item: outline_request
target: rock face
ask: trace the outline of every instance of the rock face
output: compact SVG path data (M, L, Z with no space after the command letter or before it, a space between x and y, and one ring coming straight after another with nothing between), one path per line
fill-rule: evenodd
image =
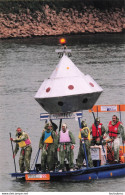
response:
M119 33L125 31L125 11L123 7L117 8L115 7L100 9L92 5L86 5L82 2L76 9L75 6L61 7L58 9L57 5L51 6L46 3L41 4L41 9L35 10L33 11L27 7L17 13L15 12L6 13L1 11L0 14L0 38L19 38L39 36L54 35L72 34L85 33Z

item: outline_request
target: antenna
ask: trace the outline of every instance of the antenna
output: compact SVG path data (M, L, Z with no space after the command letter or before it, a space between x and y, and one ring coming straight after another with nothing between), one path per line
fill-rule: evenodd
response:
M65 38L61 38L59 41L59 43L63 46L62 49L56 49L55 52L58 53L60 59L64 54L67 55L69 57L71 57L71 49L67 49L66 43L66 39Z

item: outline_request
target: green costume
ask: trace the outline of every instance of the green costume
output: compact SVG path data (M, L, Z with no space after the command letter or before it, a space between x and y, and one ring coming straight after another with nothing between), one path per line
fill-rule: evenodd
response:
M90 139L89 141L90 137L90 133L89 130L90 132L89 128L88 128L86 123L84 121L84 128L82 125L82 129L80 131L79 140L80 138L80 143L78 155L77 160L77 167L80 168L83 166L83 161L85 158L85 149L86 151L87 158L88 162L88 166L90 167L93 167L93 164L90 151ZM84 146L83 144L85 144L85 148Z
M16 134L17 138L12 140L16 143L16 145L14 153L16 155L19 149L20 146L21 148L21 150L19 159L19 163L20 171L23 172L25 171L26 172L30 170L30 163L32 151L31 142L28 135L24 132L21 131L21 133L19 136L17 132Z
M38 147L42 149L41 162L41 167L42 171L44 171L45 173L46 170L53 171L55 170L55 148L57 148L57 137L56 133L52 130L48 128L48 123L45 127L45 129L42 133L42 135L40 139L39 145L40 146Z
M58 145L59 143L58 147L59 157L60 165L59 169L64 171L65 167L65 159L67 159L69 164L69 169L72 169L74 166L73 160L74 158L74 153L73 148L74 150L75 139L72 133L72 132L67 129L65 130L68 131L69 139L71 140L68 142L64 142L66 141L62 142L61 139L61 135L65 134L67 133L62 132L62 130L59 132L58 137Z

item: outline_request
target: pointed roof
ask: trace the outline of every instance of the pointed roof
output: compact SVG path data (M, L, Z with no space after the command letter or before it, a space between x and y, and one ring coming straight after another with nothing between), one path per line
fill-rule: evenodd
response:
M64 54L55 69L52 73L49 79L44 80L44 81L36 94L35 98L48 98L64 96L68 96L75 95L92 93L101 92L103 91L101 87L88 75L84 75L66 55Z
M72 77L80 77L85 75L75 66L75 64L70 60L69 56L68 58L65 54L63 56L56 67L56 68L51 75L50 78L51 79L56 78L54 79L58 78L62 78L66 77L64 78L69 77L67 78Z

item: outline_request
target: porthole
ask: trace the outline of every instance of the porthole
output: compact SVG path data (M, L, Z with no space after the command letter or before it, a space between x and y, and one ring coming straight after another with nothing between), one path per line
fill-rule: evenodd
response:
M61 101L59 101L58 104L59 106L63 106L64 103Z
M85 97L82 102L85 103L89 102L88 101L87 97L86 99Z

